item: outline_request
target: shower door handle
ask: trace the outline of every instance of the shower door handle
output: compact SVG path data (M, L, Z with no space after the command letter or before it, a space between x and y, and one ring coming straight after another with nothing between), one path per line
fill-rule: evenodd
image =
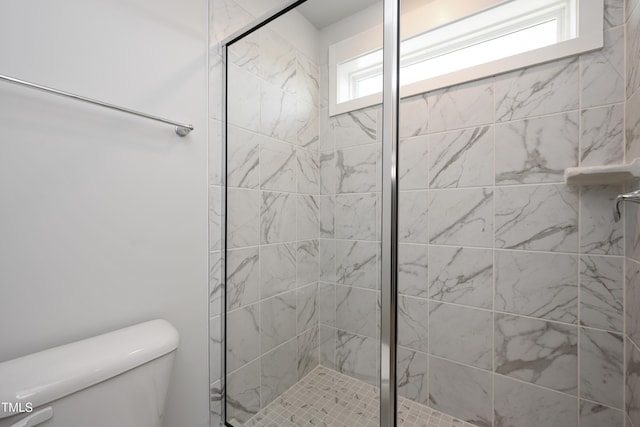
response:
M616 198L614 210L614 219L617 223L621 217L620 204L623 202L631 202L640 204L640 189L632 192L624 194L618 195Z

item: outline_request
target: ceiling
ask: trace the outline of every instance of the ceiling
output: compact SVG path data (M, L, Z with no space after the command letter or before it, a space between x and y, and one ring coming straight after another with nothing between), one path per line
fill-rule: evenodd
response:
M380 2L382 0L309 0L296 8L310 23L320 30L351 15L372 5Z

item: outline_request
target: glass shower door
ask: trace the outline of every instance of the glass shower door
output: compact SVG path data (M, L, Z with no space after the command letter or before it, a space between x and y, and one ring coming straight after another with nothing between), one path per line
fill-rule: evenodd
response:
M358 30L373 29L380 50L382 41L381 25L382 4L374 1L349 4L331 11L323 0L308 0L264 22L226 43L226 243L225 254L226 288L226 418L226 424L234 427L266 425L380 425L380 313L382 108L379 101L370 106L343 111L337 107L338 69L333 58L333 46Z

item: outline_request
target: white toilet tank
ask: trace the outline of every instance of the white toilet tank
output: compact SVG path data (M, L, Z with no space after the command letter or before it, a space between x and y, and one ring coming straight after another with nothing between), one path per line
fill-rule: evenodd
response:
M5 362L0 363L0 427L161 427L165 401L174 357L178 344L178 331L165 320L153 320L95 337L54 348Z

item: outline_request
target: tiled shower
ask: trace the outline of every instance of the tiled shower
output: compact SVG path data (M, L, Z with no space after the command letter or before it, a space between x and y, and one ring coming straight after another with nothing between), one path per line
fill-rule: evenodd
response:
M623 222L613 222L612 205L623 186L568 187L564 182L564 169L571 166L617 164L640 156L640 8L637 1L607 0L605 4L605 47L601 50L403 99L400 114L399 326L398 379L399 395L478 426L640 426L640 353L638 291L640 264L637 208L629 207ZM269 26L229 50L229 91L239 95L229 101L227 241L227 418L247 421L319 365L376 385L377 381L380 309L381 106L329 117L326 57L315 62ZM212 105L211 112L211 344L212 426L220 425L220 315L220 200L222 179L219 164L221 106ZM218 92L221 60L216 42L265 11L239 1L213 0L211 91Z

